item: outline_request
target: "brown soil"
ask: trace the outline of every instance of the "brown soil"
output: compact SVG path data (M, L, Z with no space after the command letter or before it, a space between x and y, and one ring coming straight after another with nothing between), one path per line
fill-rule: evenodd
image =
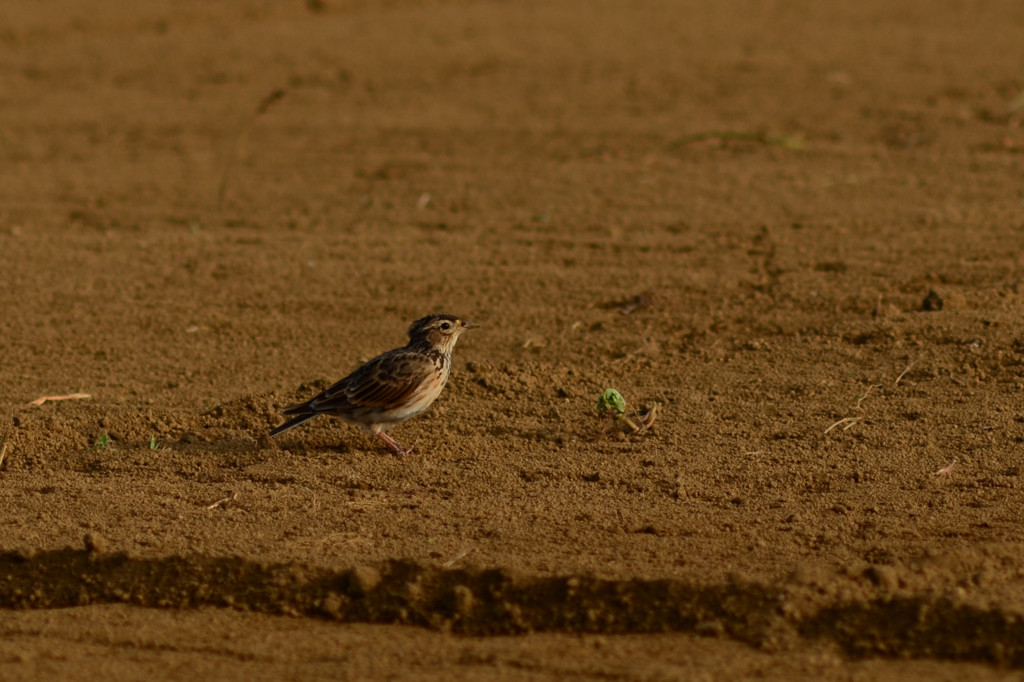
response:
M4 274L0 448L0 678L58 677L532 679L622 678L995 679L1024 664L1024 322L1024 137L1023 4L869 0L861 3L674 2L242 1L7 3L0 14L0 266ZM456 313L483 325L459 342L451 385L430 412L394 431L416 453L400 460L354 428L323 418L269 441L280 410L402 340L410 320L434 310ZM661 406L650 432L625 436L593 413L599 393L616 386L634 408ZM29 405L34 398L79 392L92 397Z

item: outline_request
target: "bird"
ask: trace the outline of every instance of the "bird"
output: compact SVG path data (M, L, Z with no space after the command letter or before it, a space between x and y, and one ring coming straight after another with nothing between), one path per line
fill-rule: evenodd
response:
M281 413L292 418L270 431L270 436L279 435L319 415L332 416L359 427L381 439L393 454L403 456L412 452L386 433L390 429L423 412L438 398L450 377L452 352L460 335L469 329L480 326L447 314L431 314L416 320L408 329L409 342L405 346L388 351L366 362L350 374L311 399L285 408Z

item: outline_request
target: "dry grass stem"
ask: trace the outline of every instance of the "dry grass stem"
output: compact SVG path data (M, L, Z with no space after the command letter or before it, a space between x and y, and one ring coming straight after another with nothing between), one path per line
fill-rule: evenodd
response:
M315 493L312 489L306 486L301 486L297 486L306 491L310 494L311 498L311 503L312 513L315 514L319 511L320 506Z
M2 439L4 440L0 440L0 468L1 470L6 457L8 446L6 439Z
M857 399L854 406L858 409L860 409L862 403L871 393L874 389L880 386L873 384L868 386L868 387L864 394Z
M460 551L450 559L441 565L445 568L450 568L454 566L459 561L464 558L474 550L471 548Z
M43 396L32 401L28 404L38 406L48 402L53 402L65 400L80 399L88 399L92 397L91 394L79 393L74 393L72 394L54 396Z
M894 382L894 386L899 385L900 382L906 375L917 363L917 360L909 364L899 375Z
M932 473L933 476L938 476L947 475L951 473L959 460L955 456L951 463L944 467Z
M855 424L863 419L862 417L846 417L837 421L831 425L825 430L823 435L827 434L839 426L843 426L843 431L847 430Z
M211 504L206 507L207 510L212 510L235 500L238 498L238 493L235 491L230 491L227 496Z

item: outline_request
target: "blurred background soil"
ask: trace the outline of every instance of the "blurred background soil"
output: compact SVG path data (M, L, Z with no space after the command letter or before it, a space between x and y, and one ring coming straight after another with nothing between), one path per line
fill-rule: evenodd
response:
M707 2L292 1L64 1L0 6L0 389L0 677L11 679L120 677L502 679L1001 679L1024 668L1024 478L1024 154L1024 6L1015 1ZM481 324L458 344L450 387L430 412L394 432L415 454L399 460L359 431L324 418L269 441L281 406L309 396L379 352L403 343L411 320L441 310ZM627 436L593 413L598 394L617 387L633 410L659 409L650 432ZM91 397L32 405L34 399L75 393Z

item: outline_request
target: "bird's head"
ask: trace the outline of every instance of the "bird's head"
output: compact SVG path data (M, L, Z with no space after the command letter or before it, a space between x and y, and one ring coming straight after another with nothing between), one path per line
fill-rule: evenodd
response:
M454 347L460 335L465 331L478 325L470 323L448 314L432 314L413 322L408 331L410 339L410 346L427 347L433 350L449 355Z

